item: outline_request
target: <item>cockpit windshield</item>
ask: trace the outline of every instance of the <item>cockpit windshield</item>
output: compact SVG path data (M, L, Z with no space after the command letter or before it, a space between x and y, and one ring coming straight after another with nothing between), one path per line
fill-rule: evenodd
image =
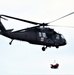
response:
M65 39L63 35L61 34L57 34L56 37L57 40L61 39L59 38L62 37L60 38Z
M64 37L61 33L61 38L65 39L64 38Z

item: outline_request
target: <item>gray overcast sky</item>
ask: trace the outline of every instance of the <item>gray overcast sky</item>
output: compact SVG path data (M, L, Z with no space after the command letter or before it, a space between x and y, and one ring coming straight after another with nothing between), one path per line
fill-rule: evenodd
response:
M1 75L15 74L74 74L74 29L72 28L68 28L52 27L53 28L58 32L62 34L63 34L67 41L67 45L59 48L60 49L52 48L46 48L48 49L44 52L42 52L41 48L42 46L34 45L28 44L30 43L22 42L14 40L11 46L9 45L10 39L3 36L0 36L0 73ZM43 22L45 22L46 23L63 16L69 13L74 12L74 0L0 0L0 14L4 14L13 16L29 20L42 23ZM3 23L6 29L10 29L13 28L16 30L21 28L25 28L34 25L32 25L25 23L21 23L21 22L9 19L6 21L2 20ZM74 14L53 23L51 24L53 25L74 26ZM60 64L59 69L53 70L50 68L50 64L55 60Z

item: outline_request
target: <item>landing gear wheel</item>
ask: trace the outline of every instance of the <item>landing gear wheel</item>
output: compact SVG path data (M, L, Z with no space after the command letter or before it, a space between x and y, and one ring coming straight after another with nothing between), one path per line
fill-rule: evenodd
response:
M46 48L44 47L42 47L42 51L45 51Z
M56 46L56 48L59 48L59 46Z

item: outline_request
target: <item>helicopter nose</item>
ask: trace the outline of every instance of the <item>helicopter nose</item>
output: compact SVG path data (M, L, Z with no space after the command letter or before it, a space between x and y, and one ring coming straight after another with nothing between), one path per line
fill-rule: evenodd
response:
M63 44L66 45L67 44L66 39L63 39Z

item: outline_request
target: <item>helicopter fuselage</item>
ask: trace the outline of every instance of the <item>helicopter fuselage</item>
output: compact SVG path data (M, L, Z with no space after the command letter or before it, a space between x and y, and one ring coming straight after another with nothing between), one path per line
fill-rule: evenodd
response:
M32 44L42 45L48 47L54 46L54 47L58 48L60 46L66 45L66 41L62 34L60 34L56 32L52 29L48 28L29 28L28 30L16 31L10 32L12 31L7 31L2 33L2 35L6 36L7 37L12 39L13 40L19 40L28 42Z

